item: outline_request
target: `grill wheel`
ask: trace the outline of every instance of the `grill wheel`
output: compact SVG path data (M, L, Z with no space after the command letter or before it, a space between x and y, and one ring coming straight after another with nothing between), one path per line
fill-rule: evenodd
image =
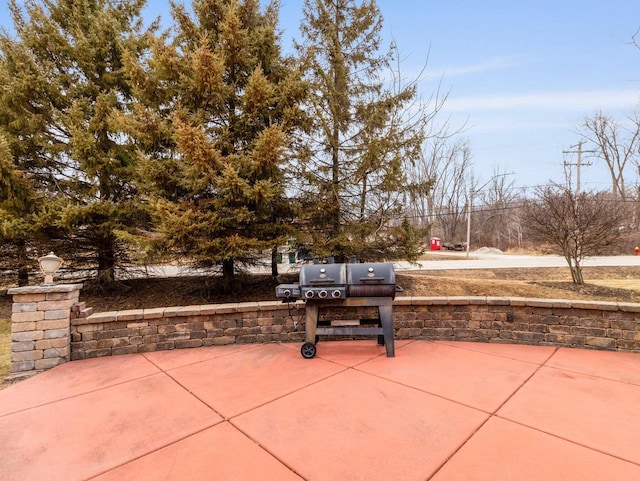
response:
M316 354L316 347L314 343L308 342L306 342L302 345L301 350L301 355L306 359L312 359Z

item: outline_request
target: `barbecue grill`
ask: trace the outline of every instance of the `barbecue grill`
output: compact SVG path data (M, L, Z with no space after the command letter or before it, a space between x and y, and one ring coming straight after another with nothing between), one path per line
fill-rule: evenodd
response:
M316 345L320 335L377 336L379 344L385 344L387 357L395 357L392 308L396 290L395 275L392 263L328 263L326 264L309 264L301 267L298 284L282 284L276 287L276 297L291 300L299 298L305 300L305 342L300 350L304 358L313 358L316 354ZM376 319L361 319L354 321L328 321L328 326L319 326L319 314L322 309L365 308L376 308L377 315Z

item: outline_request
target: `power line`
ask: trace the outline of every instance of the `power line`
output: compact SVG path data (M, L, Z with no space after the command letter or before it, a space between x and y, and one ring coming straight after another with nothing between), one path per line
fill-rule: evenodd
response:
M401 220L405 218L411 220L416 220L431 221L438 218L455 217L462 217L462 212L449 211L447 212L444 211L440 212L435 212L427 214L413 213L398 214L388 217L393 220ZM474 214L490 214L500 212L505 212L516 211L524 208L526 204L526 200L519 201L515 201L505 205L499 206L494 205L480 206L475 206L472 211ZM604 202L608 202L614 204L622 203L632 205L638 201L635 199L627 199L623 200L619 199L603 199Z

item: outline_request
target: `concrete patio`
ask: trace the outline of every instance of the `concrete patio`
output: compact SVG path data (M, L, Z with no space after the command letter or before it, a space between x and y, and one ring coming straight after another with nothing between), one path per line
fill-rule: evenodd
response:
M396 341L396 358L387 358L375 341L319 342L317 358L306 360L299 355L300 344L253 344L166 351L70 362L0 391L0 480L279 480L337 481L342 480L495 480L640 480L640 354L516 345L421 341Z

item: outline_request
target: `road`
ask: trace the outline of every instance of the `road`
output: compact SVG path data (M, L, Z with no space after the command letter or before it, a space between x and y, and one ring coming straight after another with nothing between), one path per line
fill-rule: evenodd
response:
M478 252L474 252L467 258L466 253L454 254L447 254L447 259L422 260L414 266L407 262L395 262L395 269L399 271L407 270L485 269L508 268L564 267L569 266L563 256L549 255L516 255ZM586 258L583 263L583 267L602 266L640 266L640 256L628 255L630 256L598 256Z
M559 267L567 267L567 262L563 257L552 255L518 255L481 251L472 252L468 259L465 252L427 253L426 259L415 263L411 263L402 261L394 262L394 267L397 272L415 270L483 269L512 268ZM133 276L146 277L169 277L185 275L203 275L210 274L212 270L198 269L176 266L153 266L145 269L141 269ZM583 263L583 267L600 266L640 266L640 256L630 255L626 256L599 256L587 258ZM279 274L299 272L300 264L283 263L278 265ZM263 264L252 268L251 272L258 274L271 274L271 267L269 261L265 260ZM131 277L133 270L129 270L127 277ZM427 259L432 256L433 260Z

